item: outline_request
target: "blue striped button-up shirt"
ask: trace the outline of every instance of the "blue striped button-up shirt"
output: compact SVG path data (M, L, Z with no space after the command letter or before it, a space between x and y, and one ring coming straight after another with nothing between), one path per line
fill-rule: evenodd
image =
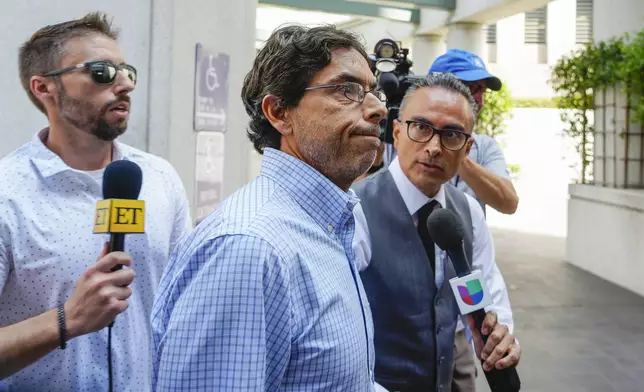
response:
M374 354L372 342L373 328L369 305L355 266L352 248L354 229L353 208L358 200L353 193L344 192L317 171L294 157L273 149L265 149L260 176L228 198L175 249L161 283L152 316L155 351L153 383L157 391L372 391Z

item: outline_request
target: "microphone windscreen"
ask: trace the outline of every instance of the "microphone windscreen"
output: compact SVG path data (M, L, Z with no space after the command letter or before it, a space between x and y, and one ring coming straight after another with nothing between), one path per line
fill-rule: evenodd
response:
M437 246L443 250L455 249L461 247L464 236L464 227L460 218L450 210L443 208L437 208L431 213L426 222L428 231L432 239Z
M102 190L104 199L138 199L142 184L142 172L139 166L134 162L126 160L119 160L111 162L106 168L103 177L103 185Z
M395 73L389 72L385 72L379 75L379 87L385 94L387 96L391 97L395 95L397 91L399 86L399 82L398 78Z

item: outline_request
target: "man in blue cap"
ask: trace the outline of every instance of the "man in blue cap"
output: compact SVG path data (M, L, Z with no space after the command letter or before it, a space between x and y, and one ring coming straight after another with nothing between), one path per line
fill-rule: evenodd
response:
M509 176L509 171L502 150L496 141L489 136L472 132L474 141L468 155L463 161L456 176L451 179L450 183L459 189L477 199L485 212L485 205L489 205L497 211L507 214L512 214L516 211L518 203L518 197ZM450 49L444 54L437 58L430 68L428 73L450 73L454 75L469 88L480 111L484 104L484 93L488 88L494 91L499 91L503 85L500 79L490 74L481 58L473 53L458 49ZM452 391L475 391L476 368L472 350L461 323L457 328L454 349L454 371L452 385Z
M477 199L483 208L487 205L504 214L512 214L516 211L518 204L518 196L510 179L509 172L502 150L496 141L487 135L473 133L474 141L468 157L464 161L457 175L450 182L459 189ZM490 74L481 58L470 52L458 49L450 49L444 54L437 58L430 68L429 73L440 72L453 74L468 87L475 99L479 111L484 107L484 93L488 88L494 91L499 91L503 85L500 79Z

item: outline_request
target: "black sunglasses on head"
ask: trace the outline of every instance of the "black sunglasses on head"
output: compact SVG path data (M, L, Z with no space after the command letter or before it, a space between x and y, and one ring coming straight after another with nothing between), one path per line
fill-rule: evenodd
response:
M113 84L117 77L118 71L123 71L132 83L136 84L137 80L137 71L133 66L126 64L115 65L115 64L109 61L100 60L96 61L87 62L68 67L63 68L45 73L46 77L59 75L66 72L85 68L89 69L92 80L96 83L102 85L109 85Z

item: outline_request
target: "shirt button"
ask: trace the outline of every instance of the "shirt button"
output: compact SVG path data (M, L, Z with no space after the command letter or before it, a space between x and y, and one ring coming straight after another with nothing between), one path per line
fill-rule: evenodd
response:
M329 232L333 232L334 229L332 225L329 225L328 228Z
M439 364L442 365L444 363L445 357L443 356L442 355L439 359Z

